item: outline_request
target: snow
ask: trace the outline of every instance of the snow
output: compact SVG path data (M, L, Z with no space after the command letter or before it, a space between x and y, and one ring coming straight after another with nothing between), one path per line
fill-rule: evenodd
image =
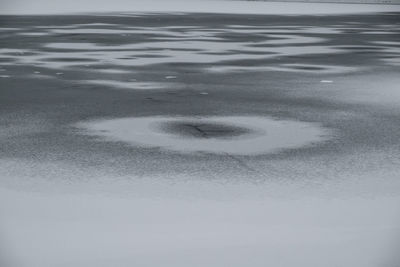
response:
M80 82L85 83L96 85L98 85L102 87L108 87L120 89L142 90L156 89L160 89L164 88L169 85L164 83L148 82L124 81L110 80L109 80L88 80L84 81L80 81Z
M246 182L188 181L180 177L168 184L165 179L136 179L132 177L110 177L106 183L97 172L92 182L72 182L79 176L89 177L84 172L74 169L75 173L71 177L71 166L35 164L36 168L46 168L50 177L34 180L36 193L0 188L0 207L2 218L2 244L6 244L6 260L18 267L45 267L72 266L76 267L123 266L172 266L176 267L197 266L219 267L224 266L238 267L247 266L257 267L274 266L286 267L299 266L361 266L365 267L394 266L398 261L399 197L386 195L377 197L351 196L339 192L333 199L327 192L346 190L357 192L367 189L361 183L377 179L360 179L354 185L355 177L345 180L341 187L337 177L327 184L327 190L315 188L300 181L288 181L281 184L271 181L259 183ZM16 166L20 172L29 170L24 161L18 160L18 164L0 161L2 177ZM69 180L52 184L51 174L58 173L68 169ZM117 193L104 192L112 187ZM313 197L313 193L319 192L318 198ZM89 193L91 189L97 193Z
M135 145L154 147L160 147L164 149L185 152L201 152L223 154L229 153L230 154L247 155L273 153L285 149L296 148L309 145L316 142L321 142L325 140L330 133L329 129L325 129L316 124L302 122L283 120L274 120L273 118L246 116L237 116L217 117L151 117L127 118L90 122L79 124L80 127L88 130L88 134L105 137L110 140L121 141ZM178 135L167 133L155 126L172 122L177 122L199 124L210 123L228 125L245 128L255 132L238 137L226 139L212 138L184 138Z
M125 16L131 16L127 12L135 12L132 16L137 16L137 12L175 12L178 16L180 12L221 13L250 14L288 14L292 15L309 14L345 14L358 13L381 12L394 12L400 10L400 5L346 4L320 3L295 3L244 1L223 1L219 0L213 1L209 0L201 1L165 0L140 1L122 0L106 1L108 0L84 0L74 1L52 0L38 0L34 1L26 0L3 0L0 14L54 14L84 12L114 12L123 11Z

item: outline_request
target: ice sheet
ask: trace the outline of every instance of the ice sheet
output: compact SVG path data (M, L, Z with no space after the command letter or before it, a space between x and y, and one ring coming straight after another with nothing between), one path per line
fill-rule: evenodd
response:
M202 152L222 154L248 155L274 153L286 149L291 149L309 145L329 139L330 131L316 124L294 121L276 120L267 117L235 116L229 117L207 117L203 118L191 117L178 117L174 118L164 117L148 117L128 118L82 123L77 126L88 130L87 134L105 137L107 140L122 141L134 146L157 147L168 150L172 150L185 153L192 152ZM169 122L176 122L200 124L209 123L225 124L229 125L236 126L255 131L255 134L247 134L234 138L225 139L211 138L186 138L155 129L153 125L168 123Z
M190 12L223 13L256 14L291 14L295 15L302 14L339 14L379 12L392 12L400 10L400 6L394 5L345 4L325 3L302 3L242 1L222 1L218 0L212 1L179 1L175 0L141 1L116 0L112 1L100 0L96 1L92 0L71 1L67 2L60 0L38 0L33 2L28 0L3 0L1 14L36 14L90 12L110 12L117 11L130 12ZM129 16L129 14L124 14L124 16ZM137 14L132 14L132 16L137 16Z

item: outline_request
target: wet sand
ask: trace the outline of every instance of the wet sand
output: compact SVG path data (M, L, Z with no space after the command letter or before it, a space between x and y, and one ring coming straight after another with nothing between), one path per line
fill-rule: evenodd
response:
M82 16L0 16L0 155L1 215L4 219L0 230L6 241L2 243L11 266L169 266L395 266L400 260L394 252L399 248L400 194L400 123L400 77L400 27L399 12L358 15L296 16L205 14L116 14ZM174 127L140 126L139 121L146 125L156 119L178 120L179 125ZM286 141L282 144L278 129ZM255 135L258 144L251 143ZM140 129L142 138L135 136Z

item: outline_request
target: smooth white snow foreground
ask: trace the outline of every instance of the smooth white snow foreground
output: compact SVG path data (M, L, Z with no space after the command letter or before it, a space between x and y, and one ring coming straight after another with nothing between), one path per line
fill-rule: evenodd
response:
M184 152L201 152L221 154L250 155L255 154L273 153L286 149L291 149L306 146L326 140L330 134L329 130L312 123L286 120L277 120L266 117L242 116L184 117L165 117L156 116L152 117L140 117L115 119L82 123L77 126L88 130L88 134L104 137L111 140L126 142L135 146L155 147L170 150ZM238 127L249 130L249 133L228 138L196 138L184 137L178 134L165 132L160 126L170 123L177 123L196 125L208 124L221 125L234 127Z
M78 0L73 1L55 0L2 0L0 14L52 14L86 12L94 13L95 12L181 12L220 13L243 14L313 14L343 14L373 12L393 12L400 11L400 5L352 4L324 3L287 3L246 1L200 0L154 0L150 1L144 0Z
M339 266L348 267L397 267L399 260L399 197L390 195L350 197L340 194L333 198L329 196L336 186L320 190L321 195L314 199L312 192L305 192L301 182L288 182L279 186L271 182L255 184L248 183L188 182L180 182L169 185L156 180L144 179L125 184L117 179L105 184L100 176L90 183L66 181L64 187L69 193L60 193L61 184L44 186L39 193L0 189L1 233L1 248L3 259L10 264L4 267L115 267L135 266L158 267L181 267L196 266L219 267L223 266L236 267L250 266L255 267L275 266L284 267L323 267ZM354 192L359 190L352 178L343 185ZM267 196L262 191L279 192L280 196ZM103 193L106 187L114 188L118 193ZM93 190L97 193L76 193Z

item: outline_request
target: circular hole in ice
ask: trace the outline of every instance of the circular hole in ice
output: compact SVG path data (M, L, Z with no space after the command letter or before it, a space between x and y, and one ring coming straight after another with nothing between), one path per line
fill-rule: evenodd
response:
M151 117L141 117L114 119L80 123L77 127L85 129L87 134L103 137L107 140L125 142L133 146L142 147L155 147L184 153L201 152L220 154L252 155L273 153L288 149L298 148L326 140L332 131L315 123L286 120L277 120L269 117L247 116L222 116L200 117L172 117L155 116Z

